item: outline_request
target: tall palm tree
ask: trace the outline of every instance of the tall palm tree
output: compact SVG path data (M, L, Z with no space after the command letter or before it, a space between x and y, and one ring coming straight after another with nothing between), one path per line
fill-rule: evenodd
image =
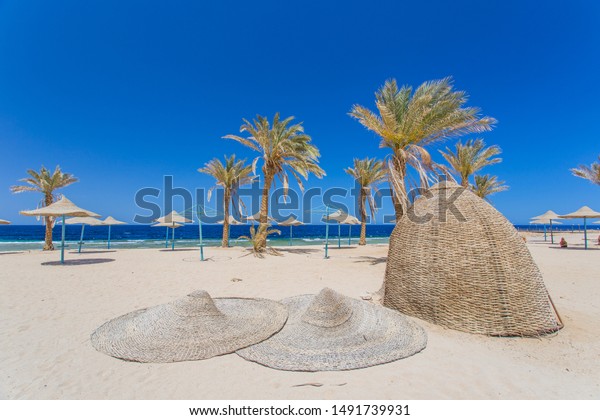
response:
M475 184L471 186L472 191L479 197L488 201L489 201L488 195L489 196L496 193L508 190L508 186L504 185L504 181L497 180L497 176L483 175L484 176L475 175Z
M31 169L27 170L29 177L18 180L28 185L21 185L13 186L9 189L14 193L28 192L38 192L43 194L43 198L40 204L47 206L51 205L58 197L53 193L58 189L66 187L78 181L73 175L62 172L58 165L52 173L42 165L39 173ZM45 244L43 250L54 250L52 239L52 230L54 222L54 217L46 216L44 220L46 228L45 233Z
M478 108L465 106L468 97L464 91L455 91L451 78L423 82L416 90L409 86L399 87L394 79L389 80L375 93L377 113L359 105L354 105L349 115L358 120L364 127L378 135L381 139L380 147L392 149L392 156L388 167L390 174L390 182L394 191L394 202L397 220L403 213L403 207L408 203L407 184L407 167L416 169L421 186L427 187L428 174L441 168L433 162L429 153L425 147L433 143L472 133L477 133L491 130L496 120L490 117L480 117Z
M461 178L461 184L464 188L469 186L469 177L486 166L499 163L503 160L498 157L493 157L501 153L501 149L496 145L485 148L485 142L481 139L475 140L468 140L464 145L459 141L455 146L455 152L446 146L446 152L440 151L441 153L453 169Z
M224 215L223 228L222 247L229 247L229 207L237 201L237 191L240 186L251 182L253 178L251 175L253 167L245 165L245 159L236 159L235 154L228 157L226 155L223 162L217 158L212 159L203 167L198 169L198 171L212 176L216 181L216 186L222 187L224 191L223 202L223 211ZM209 195L213 192L211 188Z
M289 117L282 120L277 112L271 125L267 117L258 115L252 123L245 119L240 129L240 133L248 133L247 138L236 135L227 135L222 138L234 140L261 154L253 162L252 168L256 167L258 159L262 158L263 185L260 210L260 224L265 226L258 230L260 234L257 241L259 251L266 249L266 228L268 221L269 192L276 178L280 179L286 194L289 185L288 172L295 178L299 186L303 190L302 178L307 179L310 172L320 178L326 174L318 164L318 159L320 155L318 148L311 143L311 138L304 131L302 123L292 124L294 117Z
M376 185L384 181L388 175L383 161L372 158L366 158L361 160L354 158L354 167L345 168L345 172L355 178L356 181L360 187L359 200L359 208L361 220L361 229L359 245L366 245L366 226L367 212L367 200L372 218L376 210L372 194L372 189L376 189Z
M600 155L598 161L593 163L589 166L581 165L577 168L571 169L572 174L578 177L580 177L588 180L594 184L600 185Z

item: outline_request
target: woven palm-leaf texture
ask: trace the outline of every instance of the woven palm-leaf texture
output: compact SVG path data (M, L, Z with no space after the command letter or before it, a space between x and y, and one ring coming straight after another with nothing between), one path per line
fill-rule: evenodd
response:
M450 328L471 333L502 336L538 336L556 331L562 326L550 298L541 274L526 245L512 224L492 206L466 189L454 183L444 182L431 187L422 197L418 198L398 222L391 236L384 285L384 305L408 315Z

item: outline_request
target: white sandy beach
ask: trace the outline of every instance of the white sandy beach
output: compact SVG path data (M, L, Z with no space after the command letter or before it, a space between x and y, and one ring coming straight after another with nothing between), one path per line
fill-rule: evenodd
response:
M117 250L113 252L92 251L66 254L67 266L43 264L58 261L59 252L4 253L0 255L0 397L10 399L596 399L600 396L600 250L564 249L541 242L539 234L529 236L528 244L566 327L557 334L541 338L495 338L461 333L416 320L428 332L428 346L420 354L393 363L354 371L310 373L277 371L246 361L234 354L199 361L164 364L144 364L122 361L98 352L90 345L89 335L97 327L110 319L133 310L170 301L197 289L205 289L214 297L234 296L279 299L299 294L315 293L326 286L355 298L377 292L383 283L388 246L374 246L331 249L331 259L324 261L321 248L283 249L283 256L260 259L249 256L240 248L205 250L212 261L198 262L198 249L172 251L152 249ZM572 244L582 246L581 234L561 234ZM323 386L297 386L316 382Z

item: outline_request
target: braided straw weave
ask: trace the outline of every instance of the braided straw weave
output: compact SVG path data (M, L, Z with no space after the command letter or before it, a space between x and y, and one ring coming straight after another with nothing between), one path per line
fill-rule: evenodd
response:
M362 368L390 362L413 355L425 348L427 340L425 331L413 322L396 312L378 305L352 299L325 287L318 295L303 295L281 300L289 309L289 320L281 331L265 341L238 351L237 354L246 359L276 369L295 371L332 371Z
M458 184L448 182L435 184L424 197L420 197L398 222L391 236L385 279L384 305L406 314L454 329L473 333L503 336L537 336L556 331L562 327L544 284L541 274L522 239L511 223L489 204ZM415 220L429 215L431 220Z
M120 359L142 362L170 362L205 359L233 352L266 339L281 329L286 321L288 312L284 305L273 301L262 299L222 298L212 299L206 291L196 291L184 297L169 303L135 311L112 320L99 327L91 336L92 345L99 351Z

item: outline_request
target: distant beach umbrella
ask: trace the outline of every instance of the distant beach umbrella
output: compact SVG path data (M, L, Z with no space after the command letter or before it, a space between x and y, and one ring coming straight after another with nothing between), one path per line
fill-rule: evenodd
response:
M558 217L565 219L577 219L582 218L584 221L584 244L586 250L588 248L587 239L587 218L600 218L600 213L595 211L588 207L584 206L579 209L575 212L560 216Z
M256 214L249 216L245 217L246 221L260 223L260 213L256 213ZM272 216L267 216L268 223L269 222L273 222L276 220L271 217Z
M159 218L155 220L155 222L162 223L189 223L193 221L186 218L177 212L173 211L165 216ZM168 235L169 231L167 227L165 241L165 248L169 247L168 246Z
M0 219L0 225L6 225L11 224L11 222L6 220Z
M165 216L159 218L155 220L155 222L162 223L169 223L173 222L178 223L190 223L193 221L191 220L186 218L182 215L175 211L172 211L172 212Z
M111 239L111 226L114 225L123 225L127 223L115 219L111 216L108 216L102 223L103 225L107 225L108 227L108 232L107 249L110 249Z
M544 241L547 241L546 225L550 224L550 229L551 239L552 243L554 243L553 238L553 234L552 227L553 219L532 218L534 219L528 223L533 224L543 225L544 229ZM556 221L553 223L556 225L560 225L563 223Z
M323 217L322 221L326 223L338 223L338 248L341 248L341 224L345 224L349 225L349 246L351 243L351 225L361 224L360 223L359 219L344 212L340 209L329 215L328 219Z
M160 222L153 225L151 226L154 227L166 227L167 229L167 239L168 237L168 229L172 229L172 250L174 250L175 242L175 237L174 235L175 229L183 226L183 224L174 222Z
M65 232L65 221L67 216L78 217L100 217L98 214L78 207L64 196L62 198L51 205L34 210L21 211L20 214L28 216L40 216L61 217L62 219L61 257L61 264L64 264Z
M304 224L291 215L289 218L283 221L281 221L277 222L278 225L283 226L289 226L290 228L290 236L289 245L292 246L293 234L293 226L297 226L302 225Z
M553 230L552 228L553 220L557 220L560 216L556 213L551 210L548 210L548 211L541 215L533 217L532 220L547 220L547 223L549 223L550 227L551 243L554 244ZM546 232L544 240L546 241Z
M79 245L78 249L78 253L81 253L82 246L85 227L87 225L99 226L104 223L96 218L92 217L73 217L65 220L65 224L70 225L74 225L81 224L81 231Z

